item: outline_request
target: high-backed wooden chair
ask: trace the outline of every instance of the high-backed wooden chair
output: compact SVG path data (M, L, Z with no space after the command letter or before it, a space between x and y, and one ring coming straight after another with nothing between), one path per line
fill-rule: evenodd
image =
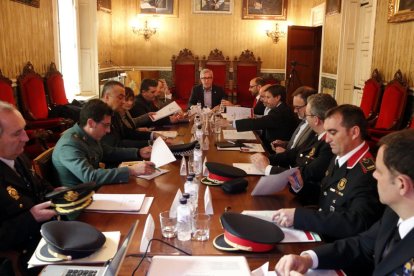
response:
M55 147L51 147L38 156L32 161L33 163L33 167L34 171L37 175L43 179L47 180L51 185L55 185L56 178L56 174L55 169L52 162L52 156L54 148Z
M374 69L372 73L371 78L366 81L364 87L360 106L363 111L365 116L368 120L372 120L377 116L380 103L381 95L381 85L382 81L379 73L377 69Z
M57 70L56 65L53 61L49 66L48 71L45 78L46 88L49 97L49 101L52 106L62 105L66 105L70 103L69 102L66 96L66 95L63 78L62 74Z
M29 128L40 128L59 130L63 131L65 129L73 123L62 118L49 118L49 110L47 102L46 95L43 83L43 80L40 75L35 72L32 64L28 62L23 69L22 73L18 78L19 89L23 114L27 122Z
M250 80L260 75L261 61L260 56L256 59L252 51L248 50L243 51L239 57L235 57L233 63L234 81L235 87L233 90L233 96L237 98L237 104L240 104L242 106L251 107L253 103L254 99L249 90L249 86Z
M408 87L404 78L400 70L398 70L395 74L393 79L386 87L384 91L379 112L378 117L375 123L374 128L369 129L369 133L374 141L378 140L381 137L393 131L400 129L402 121L404 111L406 106Z
M8 78L3 75L1 69L0 72L0 100L6 102L7 102L16 106L16 101L14 97L14 94L12 86L12 81Z
M222 51L216 48L210 52L207 58L204 55L200 62L202 68L207 68L213 71L213 77L214 75L213 84L214 84L223 88L223 89L228 95L229 91L230 93L229 80L230 58L223 55Z
M194 56L190 50L185 48L186 49L181 50L177 56L173 55L171 60L172 68L172 74L173 84L172 91L175 101L184 109L186 109L191 93L193 86L197 84L199 76L198 72L199 64L199 60L198 56Z

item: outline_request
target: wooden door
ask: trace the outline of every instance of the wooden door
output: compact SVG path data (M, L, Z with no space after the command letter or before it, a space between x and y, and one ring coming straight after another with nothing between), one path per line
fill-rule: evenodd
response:
M292 103L292 93L299 87L304 85L313 87L318 90L320 66L321 41L322 33L322 27L288 26L287 50L286 73L287 102L291 107Z

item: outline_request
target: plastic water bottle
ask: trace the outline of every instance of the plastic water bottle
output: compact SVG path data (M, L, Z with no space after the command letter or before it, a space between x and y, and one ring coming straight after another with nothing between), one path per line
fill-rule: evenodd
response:
M187 199L183 197L181 198L180 199L180 204L177 208L177 234L178 240L183 241L187 241L191 239L191 233L192 229L191 224L191 211L187 203Z
M198 206L198 198L199 186L196 182L195 184L194 181L192 174L187 177L187 180L184 185L184 189L185 193L189 193L190 195L190 200L192 212L194 214L196 213Z
M200 145L200 147L203 143L203 132L202 125L198 125L195 133L196 139Z
M193 169L195 174L198 175L202 173L203 160L202 159L202 152L201 147L199 143L197 143L194 150L193 155Z

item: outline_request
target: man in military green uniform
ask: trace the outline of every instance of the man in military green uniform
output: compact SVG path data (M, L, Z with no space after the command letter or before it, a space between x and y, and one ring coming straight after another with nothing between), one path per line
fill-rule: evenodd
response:
M383 206L379 203L375 180L372 175L375 168L375 163L369 151L369 147L365 140L367 136L367 123L360 107L345 104L329 110L323 125L327 133L326 140L336 157L332 159L325 176L318 187L320 194L317 210L305 208L279 209L274 216L274 221L280 225L286 227L292 226L297 229L312 231L322 234L329 239L336 239L354 235L368 229L382 214ZM302 178L298 178L298 189L307 185Z
M48 209L52 203L44 201L44 194L52 190L52 187L44 183L29 170L30 163L22 154L26 143L29 139L24 129L26 124L24 119L18 110L13 106L7 103L0 101L0 211L0 251L9 250L14 250L21 253L22 268L27 267L26 263L37 244L40 239L40 227L43 222L48 221L57 214L54 210ZM3 268L1 258L0 261L0 275L7 275Z
M259 153L252 155L251 159L253 164L260 170L265 171L265 175L281 173L291 167L298 167L297 175L302 178L306 185L299 187L295 184L291 186L291 191L300 195L304 202L301 203L307 204L311 201L315 202L319 196L319 189L314 187L319 187L319 183L324 177L326 171L333 156L330 146L325 142L326 134L324 127L325 114L330 109L337 106L335 99L328 94L316 94L308 97L307 102L306 109L303 115L312 131L311 138L303 145L293 148L287 149L286 151L270 155L268 159L265 155Z
M110 146L100 142L101 138L110 131L112 111L108 105L99 100L91 100L84 105L81 111L79 123L67 130L59 140L54 149L52 157L53 164L57 172L60 183L64 186L73 186L81 183L94 181L98 185L114 183L124 183L128 181L130 175L135 176L143 174L150 174L154 172L154 164L146 161L136 164L132 166L108 169L100 168L99 163L108 161L113 162L118 162L130 160L138 160L149 157L151 148L149 147L139 149L133 148L119 148Z

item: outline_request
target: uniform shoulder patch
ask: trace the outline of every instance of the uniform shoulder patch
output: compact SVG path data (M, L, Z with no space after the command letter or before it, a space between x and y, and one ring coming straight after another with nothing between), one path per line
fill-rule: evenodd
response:
M360 163L362 168L364 172L365 173L375 170L375 163L373 159L374 158L369 157L365 157L361 159L359 163Z

